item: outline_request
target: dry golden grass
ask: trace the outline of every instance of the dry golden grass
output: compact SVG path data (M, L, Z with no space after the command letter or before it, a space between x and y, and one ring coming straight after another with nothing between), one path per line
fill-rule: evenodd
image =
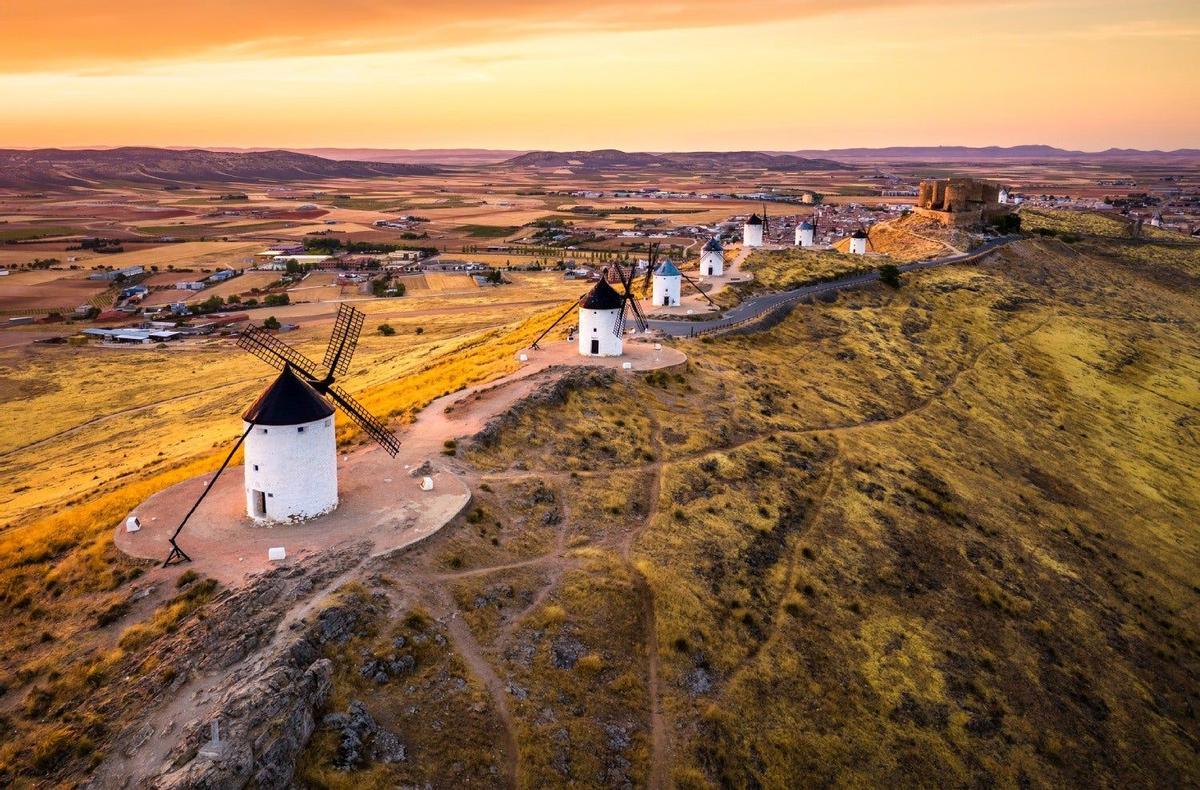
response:
M516 728L523 782L594 784L624 758L638 771L651 733L644 664L626 663L584 717L593 726L616 719L638 722L638 736L622 757L576 733L565 709L598 692L586 683L593 665L603 675L613 655L643 657L644 632L621 624L621 613L641 606L615 553L634 530L633 562L653 591L661 701L666 708L672 773L680 786L794 786L818 779L836 784L1019 782L1034 775L1054 784L1101 784L1148 776L1172 785L1200 779L1185 737L1188 681L1200 663L1200 637L1188 613L1198 601L1200 547L1190 529L1200 511L1195 413L1200 407L1200 344L1188 328L1196 315L1195 291L1179 283L1190 265L1141 246L1088 249L1051 242L1024 242L995 255L992 264L923 272L895 293L882 288L842 296L835 305L806 307L766 335L709 339L689 346L688 370L572 394L564 406L523 414L500 445L469 454L498 486L506 474L556 475L567 491L567 540L585 540L578 564L557 582L545 572L519 576L518 590L543 589L543 603L510 635L503 611L470 620L504 676L519 677L534 705L518 705ZM540 646L566 628L593 660L570 672L539 663ZM540 725L548 709L586 746L566 749ZM461 556L475 536L447 534ZM488 510L505 532L512 512ZM466 606L484 584L456 595Z

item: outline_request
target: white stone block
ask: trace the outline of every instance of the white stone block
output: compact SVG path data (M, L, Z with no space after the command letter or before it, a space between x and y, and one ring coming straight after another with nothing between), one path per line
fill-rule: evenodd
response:
M434 486L432 477L426 476L422 478L420 485L421 490L426 491L432 491Z
M624 362L621 367L625 370L632 370L633 366L631 362Z
M135 516L127 518L125 526L128 533L136 532L140 530L141 526L139 518Z
M519 361L522 362L527 362L529 358L527 354L523 353L519 355Z
M286 554L285 547L272 547L268 549L268 559L271 561L278 561L286 559Z

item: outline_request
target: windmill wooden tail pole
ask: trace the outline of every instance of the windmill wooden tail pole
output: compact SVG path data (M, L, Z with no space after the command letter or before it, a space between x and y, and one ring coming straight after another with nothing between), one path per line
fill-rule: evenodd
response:
M209 492L213 489L217 480L228 465L241 445L254 427L254 423L249 423L246 430L237 441L211 480L207 483L203 492L186 514L170 538L171 550L162 567L168 567L177 563L190 562L191 558L179 547L176 540L183 528Z
M400 443L387 429L386 425L335 383L337 378L347 374L365 319L362 312L344 302L339 307L333 330L321 366L261 328L249 327L238 336L237 345L290 376L294 374L319 394L331 400L369 436L393 458L399 453ZM255 426L253 419L247 419L247 428L170 538L172 548L163 566L192 560L176 542L181 532Z

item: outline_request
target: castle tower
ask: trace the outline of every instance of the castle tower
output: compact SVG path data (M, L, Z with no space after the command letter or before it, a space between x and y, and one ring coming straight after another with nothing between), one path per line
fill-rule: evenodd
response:
M579 307L579 354L586 356L620 356L623 352L623 338L615 332L623 306L623 298L602 278L584 298Z
M701 276L719 277L724 275L724 259L723 248L717 238L713 237L703 245L700 261L700 272Z
M295 374L289 364L243 415L244 430L254 425L245 438L244 483L248 516L260 523L301 521L332 511L338 504L334 408L312 386Z

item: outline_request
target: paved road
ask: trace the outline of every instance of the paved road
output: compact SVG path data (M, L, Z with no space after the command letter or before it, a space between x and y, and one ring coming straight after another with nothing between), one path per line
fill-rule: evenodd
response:
M876 270L836 280L805 286L791 290L761 294L751 297L726 312L720 317L707 320L648 320L650 330L658 330L669 336L682 337L731 326L768 313L777 308L796 301L824 293L863 286L879 280L879 274ZM901 273L956 263L985 254L1019 237L1007 236L991 240L971 252L900 265Z

